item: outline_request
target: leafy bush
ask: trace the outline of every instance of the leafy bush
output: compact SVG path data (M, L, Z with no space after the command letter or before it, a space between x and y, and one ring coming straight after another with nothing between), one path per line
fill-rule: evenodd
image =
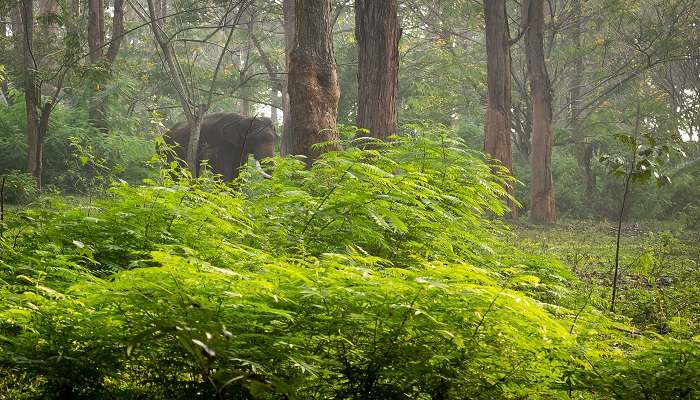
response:
M29 174L14 170L11 170L4 174L0 174L0 182L4 181L3 195L5 203L16 204L27 204L34 200L38 197L39 192L36 184L36 180Z
M155 152L152 136L134 135L132 131L121 131L117 125L109 134L98 133L91 124L86 110L79 107L70 108L59 106L52 113L47 136L44 142L44 157L43 182L48 186L54 186L68 193L85 193L95 188L95 178L105 173L101 170L96 170L92 163L85 164L76 156L77 150L82 149L81 155L90 154L92 159L98 159L117 177L137 184L150 174L146 164ZM12 106L0 106L0 171L23 170L26 165L27 150L25 126L26 122L23 98L17 98Z
M602 359L598 362L584 365L578 371L575 380L580 388L587 389L593 388L598 395L604 398L622 399L696 399L700 385L700 344L692 341L661 340L653 345L648 349L627 358Z
M28 398L98 398L365 399L561 398L586 378L570 368L587 355L596 362L616 352L613 342L635 346L608 327L612 323L598 314L566 308L567 284L575 279L559 265L540 257L527 257L501 241L504 227L489 217L504 213L502 184L509 178L449 137L417 135L388 144L379 143L327 154L309 170L296 159L276 159L273 179L260 179L251 169L230 187L208 176L193 180L175 165L145 186L114 183L106 198L68 204L52 199L12 220L0 248L0 372L13 377L0 383L12 391L12 382L21 382L35 391ZM595 348L589 350L580 339L597 337ZM562 383L569 373L569 387Z

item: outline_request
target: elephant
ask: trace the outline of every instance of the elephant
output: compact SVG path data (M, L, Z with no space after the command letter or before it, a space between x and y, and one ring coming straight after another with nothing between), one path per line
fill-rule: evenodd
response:
M253 154L257 164L264 176L269 177L259 166L259 161L274 155L275 144L278 139L271 119L257 116L249 117L234 113L221 113L207 114L203 119L200 134L197 165L197 175L202 160L208 160L214 173L223 175L224 181L231 181L238 176L240 168L247 162L249 154ZM169 145L173 146L178 157L182 160L186 160L187 147L189 140L189 125L187 121L183 121L174 125L165 135L164 139Z

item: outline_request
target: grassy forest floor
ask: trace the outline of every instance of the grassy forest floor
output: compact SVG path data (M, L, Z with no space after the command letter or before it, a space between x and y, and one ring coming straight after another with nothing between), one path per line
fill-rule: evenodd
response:
M681 337L690 335L700 322L700 289L697 284L700 280L700 231L681 229L670 220L623 224L620 249L620 294L617 311L630 319L636 327ZM587 290L599 309L609 309L615 257L615 247L617 224L611 221L577 220L569 219L548 227L531 225L521 221L511 224L513 244L532 254L554 256L566 264L581 280L582 290Z

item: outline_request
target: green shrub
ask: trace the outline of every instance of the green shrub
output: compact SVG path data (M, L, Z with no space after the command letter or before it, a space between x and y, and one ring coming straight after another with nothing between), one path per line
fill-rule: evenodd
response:
M89 154L95 159L101 160L114 176L132 183L139 183L151 173L146 163L156 151L151 135L137 135L129 130L120 130L118 125L108 134L97 132L91 124L86 110L80 107L69 107L57 106L52 113L47 136L44 141L43 160L43 181L45 186L59 188L62 192L84 194L95 189L96 179L104 174L104 170L96 170L93 164L84 164L76 154L78 149L76 145ZM0 106L0 174L13 170L25 170L27 153L25 126L26 122L23 98L17 98L12 106Z
M630 349L644 341L624 338L598 313L577 311L564 302L572 277L561 265L541 257L527 257L502 241L504 227L491 218L504 212L502 184L509 178L439 131L324 155L310 170L296 159L276 159L272 179L261 179L251 168L229 187L208 176L195 180L174 165L144 187L115 182L105 198L68 204L58 200L47 201L8 223L7 239L0 241L0 371L11 376L0 383L10 388L12 381L28 383L37 398L84 398L359 399L566 398L570 389L585 396L589 390L574 385L589 378L575 367L586 357L597 363L608 357L620 358L618 347Z
M29 174L15 170L11 170L6 173L0 175L0 182L4 181L4 187L3 194L5 202L11 204L27 204L38 198L39 192L34 177Z
M578 370L574 380L579 388L592 391L602 398L609 398L622 400L649 399L698 399L700 384L700 343L691 341L660 340L648 349L632 355L627 358L608 358L584 365Z

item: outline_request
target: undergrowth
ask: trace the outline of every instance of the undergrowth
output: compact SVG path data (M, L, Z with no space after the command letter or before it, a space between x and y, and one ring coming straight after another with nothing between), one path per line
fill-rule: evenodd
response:
M17 399L59 398L382 399L695 398L699 373L697 341L664 339L607 317L576 290L580 282L566 267L550 257L526 253L504 242L506 228L496 217L504 214L504 186L511 181L504 170L444 135L427 135L399 138L391 144L374 143L327 154L309 170L297 158L273 159L274 176L267 181L248 171L229 186L208 175L194 180L174 164L165 166L159 177L139 187L117 181L104 197L77 202L45 197L32 208L8 214L0 245L0 398Z

